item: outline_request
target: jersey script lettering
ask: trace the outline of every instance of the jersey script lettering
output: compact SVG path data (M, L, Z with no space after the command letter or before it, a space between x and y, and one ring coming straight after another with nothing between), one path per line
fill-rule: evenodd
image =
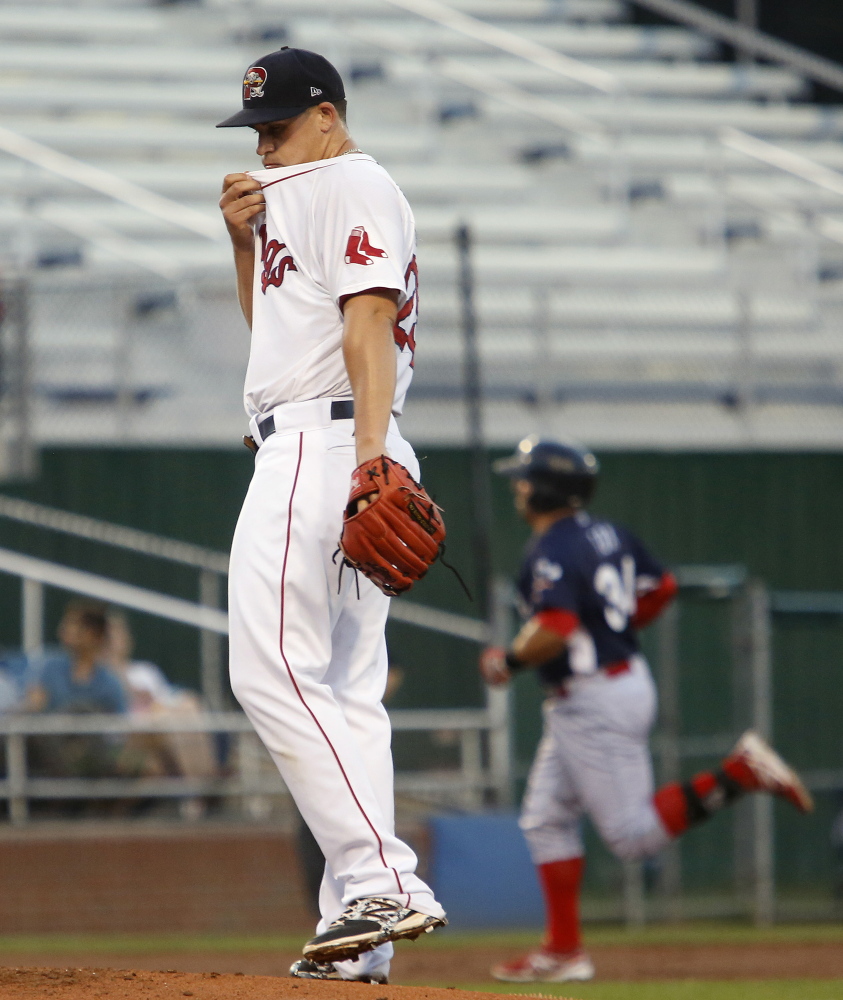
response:
M261 289L265 296L268 287L280 287L283 283L286 271L298 271L292 256L288 253L278 260L279 254L287 248L286 244L273 240L267 241L266 225L262 224L259 230L262 251L261 258L263 269L261 276Z

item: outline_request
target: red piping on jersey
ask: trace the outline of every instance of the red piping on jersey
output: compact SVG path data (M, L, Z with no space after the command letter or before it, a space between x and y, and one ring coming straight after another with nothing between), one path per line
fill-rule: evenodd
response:
M332 162L328 162L317 167L310 168L307 170L283 177L277 179L261 185L262 190L280 182L300 176L333 165ZM339 157L335 157L331 159L335 161L339 160ZM263 168L267 170L272 168Z
M304 434L300 432L297 465L288 506L288 519L285 548L281 574L279 647L281 656L293 687L299 699L318 729L332 753L355 804L377 840L379 854L384 867L392 871L395 876L399 893L404 893L399 874L395 868L388 865L385 858L382 841L375 827L365 811L354 790L337 752L326 732L313 711L307 703L294 676L284 651L285 582L288 559L291 541L292 515L293 506L302 460ZM410 894L407 893L407 907L410 903Z
M298 173L279 178L268 183L260 185L263 190L264 189L286 180L312 172L322 168L315 167Z
M580 626L579 616L574 612L564 609L546 609L539 612L533 617L543 629L555 633L565 640Z

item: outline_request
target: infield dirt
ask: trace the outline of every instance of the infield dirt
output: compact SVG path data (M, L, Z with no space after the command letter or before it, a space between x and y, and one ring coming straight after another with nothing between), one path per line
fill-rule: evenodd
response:
M399 946L393 966L391 986L381 987L347 983L323 983L288 979L286 970L299 953L292 950L161 951L144 954L69 951L52 955L5 951L0 956L0 997L29 998L55 997L59 1000L92 1000L99 997L117 1000L167 1000L193 996L198 1000L356 1000L448 1000L461 984L491 982L488 970L492 963L520 954L517 946L485 943L453 947ZM688 979L708 980L843 979L843 946L839 941L745 942L736 943L664 944L593 944L588 948L594 959L600 980L646 981ZM459 992L460 1000L478 1000L491 994ZM450 987L444 989L418 985L427 983Z
M66 1000L93 1000L96 996L113 1000L170 1000L191 997L197 1000L364 1000L453 1000L454 990L422 987L376 986L355 983L300 981L263 976L247 976L235 974L132 971L120 971L97 969L60 969L0 968L0 996L25 1000L50 996ZM500 1000L499 995L474 992L459 992L460 1000Z

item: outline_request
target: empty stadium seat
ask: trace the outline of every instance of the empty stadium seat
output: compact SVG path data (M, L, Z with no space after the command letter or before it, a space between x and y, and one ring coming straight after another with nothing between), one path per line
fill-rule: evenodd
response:
M450 0L455 9L608 74L618 87L602 93L553 68L508 53L382 0L269 0L158 4L133 0L36 0L27 6L0 2L0 126L193 209L216 224L220 239L203 236L0 151L0 267L30 275L37 436L43 440L174 440L188 413L196 440L235 442L243 424L239 387L248 339L235 302L229 252L216 207L223 174L258 166L251 132L213 127L237 105L240 78L251 57L285 43L317 48L336 62L348 83L350 125L356 141L389 169L416 211L422 294L416 393L432 439L450 440L458 404L460 347L454 230L463 223L471 228L486 384L491 396L520 408L503 436L515 435L542 378L555 384L554 398L582 408L599 437L608 424L589 405L643 406L647 398L672 406L709 407L722 397L750 335L765 385L803 385L829 400L843 380L843 346L835 333L843 282L843 253L826 239L843 214L841 195L775 170L719 144L719 129L735 126L834 169L843 169L843 109L806 103L807 82L791 69L726 62L717 43L683 27L633 25L618 0ZM163 288L171 305L143 313L135 303ZM709 430L724 437L726 424L709 409ZM427 410L425 400L440 399L450 422ZM544 342L549 355L544 373L536 357ZM641 410L642 427L659 436Z

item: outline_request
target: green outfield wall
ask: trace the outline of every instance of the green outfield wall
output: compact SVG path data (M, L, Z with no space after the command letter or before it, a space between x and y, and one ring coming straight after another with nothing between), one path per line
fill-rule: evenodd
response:
M740 563L774 589L843 590L843 453L673 454L672 453L601 453L603 473L593 510L630 526L668 563ZM42 453L40 475L33 483L5 485L5 493L223 550L227 548L253 462L247 451L56 448ZM776 620L774 629L775 731L778 744L801 768L843 768L843 619L802 616ZM682 732L688 736L730 731L735 725L729 640L731 624L729 602L687 598L682 605L681 652ZM397 707L470 705L482 702L472 645L401 625L390 625L391 658L405 676L393 703ZM0 521L0 544L193 599L198 587L195 572L146 558ZM780 880L810 891L826 892L837 874L829 836L832 819L842 803L835 793L823 793L815 816L804 821L783 810L777 823ZM459 450L422 450L425 483L447 512L450 558L471 578L471 500L467 459ZM195 686L198 673L197 637L189 629L134 616L138 656L158 662L178 682ZM725 816L687 838L682 855L688 885L711 886L731 879L731 819ZM512 512L505 482L494 482L494 563L498 573L513 573L527 534ZM519 772L523 777L538 736L540 693L530 676L516 682L516 738ZM398 767L452 762L457 750L447 735L402 737L395 746ZM472 607L449 572L437 566L414 593L412 599L471 615ZM16 582L0 576L0 645L15 646L19 635L19 589ZM617 868L596 853L591 869L592 887L610 889ZM66 595L49 594L48 615L51 634ZM646 637L647 649L657 661L653 636Z

